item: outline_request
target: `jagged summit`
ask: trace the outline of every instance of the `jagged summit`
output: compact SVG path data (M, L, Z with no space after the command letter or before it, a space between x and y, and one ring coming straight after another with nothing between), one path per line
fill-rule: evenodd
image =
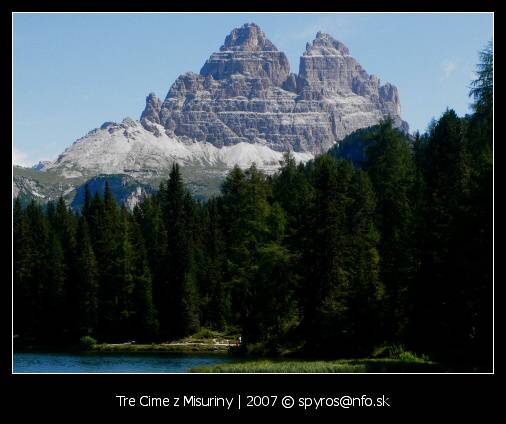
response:
M267 79L275 86L281 86L288 76L290 71L288 59L283 52L279 52L272 42L268 40L262 30L255 24L247 24L233 30L226 38L224 43L219 52L213 53L203 66L200 72L200 76L211 77L216 80L223 80L234 75L249 78L258 79L262 78Z
M349 55L349 51L347 47L342 43L336 40L328 34L318 31L316 37L312 42L306 44L306 51L302 54L305 56L313 56L317 55L332 56L338 56Z
M220 51L246 51L250 52L261 51L279 51L270 40L268 40L266 36L259 26L254 23L246 23L241 27L233 29L229 35L225 39L224 45L220 46Z
M156 94L152 92L147 96L146 101L146 106L141 116L141 121L150 121L158 124L160 123L159 116L161 108L162 103L160 99L156 95Z

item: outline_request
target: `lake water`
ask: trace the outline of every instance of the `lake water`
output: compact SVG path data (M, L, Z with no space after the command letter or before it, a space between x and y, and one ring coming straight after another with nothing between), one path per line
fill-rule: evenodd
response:
M187 373L192 367L212 365L234 361L234 358L223 355L197 355L147 354L98 354L92 353L80 354L58 353L14 353L14 373Z

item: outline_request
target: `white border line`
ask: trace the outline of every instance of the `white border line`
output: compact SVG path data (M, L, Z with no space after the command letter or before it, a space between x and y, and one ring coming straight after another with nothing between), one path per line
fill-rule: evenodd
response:
M255 373L251 372L243 373L177 373L171 372L163 373L147 372L143 373L125 372L60 372L44 372L38 373L34 372L18 373L14 372L14 340L12 336L11 340L11 375L88 375L92 374L99 375L246 375L294 375L395 375L495 375L495 236L494 232L495 216L495 167L494 154L492 154L493 177L492 186L492 201L493 205L492 218L492 276L493 280L492 289L492 372L434 372L420 373L412 372L372 373L368 372L360 373L291 373ZM305 14L309 15L318 14L410 14L417 15L450 14L460 15L465 14L479 14L492 15L492 50L495 51L495 40L494 36L495 20L495 11L485 12L407 12L403 11L383 12L331 12L325 11L323 12L15 12L11 12L12 32L11 39L12 53L11 76L12 116L11 120L12 138L12 148L14 144L14 18L15 14L200 14L204 15L213 14ZM13 241L13 233L11 230L11 250L12 254L11 277L11 331L14 336L13 323L13 312L14 304L13 299L14 291L13 280L14 274ZM493 95L493 153L495 150L495 89ZM11 226L13 229L13 207L11 207ZM14 177L14 164L12 160L12 182ZM495 85L495 66L493 72L493 80ZM13 195L13 185L10 193Z

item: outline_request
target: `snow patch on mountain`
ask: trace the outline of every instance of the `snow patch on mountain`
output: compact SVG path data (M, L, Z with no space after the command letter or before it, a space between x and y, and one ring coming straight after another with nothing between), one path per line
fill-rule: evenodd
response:
M183 166L205 166L231 168L236 165L246 169L253 163L267 172L276 170L283 156L283 152L275 151L261 143L240 142L231 146L217 147L210 143L179 139L167 135L164 127L155 123L149 131L138 121L127 118L119 124L108 122L79 139L63 152L56 160L42 164L41 171L53 170L68 178L84 175L107 173L119 173L139 175L141 173L152 175L165 174L175 161ZM309 152L291 152L297 162L305 162L315 157Z

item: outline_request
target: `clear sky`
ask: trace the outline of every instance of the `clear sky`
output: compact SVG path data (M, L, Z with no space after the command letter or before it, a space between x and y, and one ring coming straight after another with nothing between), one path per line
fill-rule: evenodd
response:
M147 94L154 91L162 100L178 75L188 71L199 72L206 59L222 45L225 37L232 29L248 22L256 22L276 46L288 56L292 72L298 72L299 58L318 30L326 32L345 44L368 73L378 75L382 83L391 82L399 88L403 118L409 123L411 131L424 131L432 118L437 117L448 107L454 108L460 116L469 111L468 89L478 57L478 52L492 39L493 19L492 14L309 14L247 14L243 13L189 14L18 14L14 14L13 154L14 163L29 166L41 160L53 159L78 138L107 121L120 121L127 116L138 119L144 107Z

